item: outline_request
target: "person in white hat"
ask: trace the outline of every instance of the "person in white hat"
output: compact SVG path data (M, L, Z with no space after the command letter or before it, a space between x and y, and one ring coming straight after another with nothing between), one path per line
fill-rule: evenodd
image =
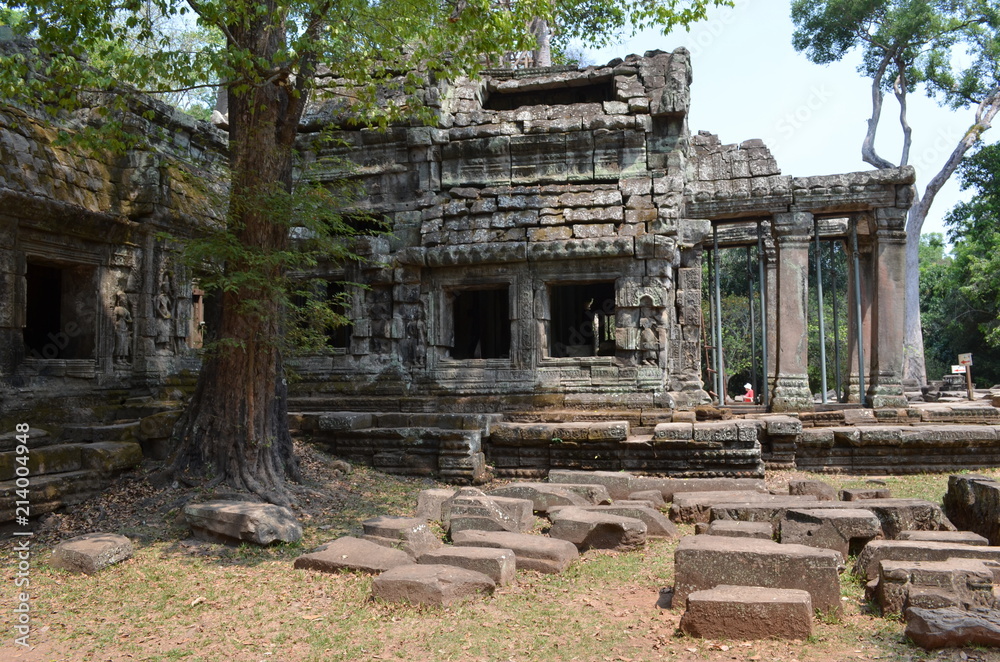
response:
M746 383L744 386L746 392L742 400L747 403L754 403L754 393L753 388L751 383Z

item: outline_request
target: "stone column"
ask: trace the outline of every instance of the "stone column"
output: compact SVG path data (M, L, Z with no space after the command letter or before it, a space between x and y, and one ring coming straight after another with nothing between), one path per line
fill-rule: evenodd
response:
M860 271L860 290L861 296L860 307L862 334L862 347L864 355L864 376L867 395L868 390L872 351L872 308L873 296L872 253L873 245L870 236L869 223L866 218L859 218L858 223L858 259ZM848 403L859 403L858 329L854 261L854 252L850 236L846 242L848 265L848 347Z
M810 234L813 226L813 215L808 212L797 211L788 213L779 213L774 216L773 231L777 247L777 293L775 326L776 330L776 375L771 407L773 411L798 411L811 409L813 404L807 376L808 330L807 318L808 262Z
M771 223L767 221L762 229L764 248L763 252L765 271L765 277L764 289L767 307L766 314L766 327L763 331L766 335L768 351L767 364L764 368L764 377L767 382L769 400L773 398L775 383L777 376L777 368L778 286L777 252L775 244L771 236ZM765 406L771 404L766 401Z
M5 383L13 385L13 372L24 356L23 337L23 329L25 322L25 282L24 278L25 268L23 255L18 255L13 249L16 243L17 225L15 221L0 218L0 248L0 278L0 385Z
M904 407L908 404L902 387L902 365L905 336L904 330L906 210L898 208L879 208L875 215L876 227L874 247L875 263L872 354L868 394L873 408Z

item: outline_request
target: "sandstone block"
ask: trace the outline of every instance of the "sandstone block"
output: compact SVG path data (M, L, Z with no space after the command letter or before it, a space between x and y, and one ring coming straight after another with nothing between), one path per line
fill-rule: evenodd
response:
M852 501L878 499L887 499L891 498L891 492L886 488L849 488L840 491L840 501Z
M840 607L840 594L838 568L841 562L840 554L830 550L753 539L700 535L682 538L675 552L675 600L685 601L690 593L725 584L788 589L800 589L809 592L814 609L834 610Z
M580 555L577 547L570 542L537 535L502 532L460 531L453 539L455 546L466 546L510 549L515 553L517 569L531 570L554 575L563 571Z
M531 500L534 511L542 514L546 513L552 508L562 506L579 506L590 505L594 503L568 486L536 482L519 482L489 491L490 496L502 497Z
M786 507L804 506L817 499L810 495L805 495L792 497L752 491L713 491L711 492L691 492L676 494L670 510L670 516L673 521L686 523L711 521L712 517L713 507L722 505L759 503L768 504L775 504ZM750 518L738 517L727 517L724 519L735 519L750 520Z
M590 484L603 485L612 499L624 499L633 491L632 482L633 476L626 472L562 470L550 470L548 477L549 483L558 484Z
M788 486L790 495L814 495L818 501L834 501L839 500L837 490L832 486L822 481L810 480L794 480L789 482Z
M372 596L390 602L407 602L418 604L446 606L462 600L483 595L491 595L495 589L495 582L487 576L481 573L450 565L431 565L411 564L390 569L376 577L372 584Z
M629 550L646 544L647 530L646 524L640 520L605 513L593 512L576 507L559 508L553 515L553 524L549 531L549 537L570 541L582 551L593 548L602 549Z
M1000 562L1000 547L984 547L960 544L907 540L876 540L867 544L858 556L854 571L856 575L864 577L870 581L878 576L879 563L886 560L897 561L944 561L950 558L980 559L988 561Z
M991 545L1000 545L1000 482L987 477L974 475L951 475L949 479L948 490L944 498L944 509L950 519L958 528L974 532L987 538Z
M423 554L416 561L421 564L431 564L450 565L475 571L487 575L498 585L506 585L513 581L516 568L516 556L511 549L464 546L447 546Z
M266 545L276 542L294 542L302 538L302 528L291 510L271 504L264 503L221 500L199 504L188 504L183 511L186 520L196 536L208 540L230 544L248 542L260 545Z
M367 540L346 536L327 543L314 552L300 556L294 560L293 568L304 569L330 573L349 570L373 573L379 573L400 565L408 565L414 563L413 559L404 551L387 547Z
M906 611L906 624L905 634L915 643L926 649L933 649L971 645L990 646L995 647L1000 646L1000 613L996 610L979 609L972 611L953 608L929 609L911 608Z
M1000 574L1000 564L976 559L951 558L945 561L900 561L884 560L880 562L877 583L868 590L868 597L877 601L884 613L901 613L906 605L924 607L953 606L967 609L980 607L995 608L997 599L993 592L994 573ZM933 600L933 604L927 604L927 600Z
M417 498L417 502L416 517L430 521L443 521L442 509L442 505L456 494L456 490L450 489L433 488L420 491Z
M644 505L631 505L624 502L617 502L611 505L587 506L582 507L583 510L598 513L603 513L641 520L647 525L647 537L674 538L678 536L676 525L660 512L651 507Z
M488 496L476 488L467 487L459 490L453 497L442 504L442 519L448 526L449 532L453 534L457 531L471 529L482 530L524 532L530 531L534 525L533 506L531 500L496 496Z
M989 541L984 537L970 531L902 531L898 536L897 540L917 540L931 542L937 542L972 545L979 546L989 546Z
M657 490L640 490L635 492L630 493L627 500L632 501L644 501L649 503L654 508L659 508L664 506L665 502L663 498L662 493Z
M780 525L781 542L798 544L835 550L845 559L850 555L856 555L868 542L881 534L881 525L877 517L870 511L862 509L848 509L789 509Z
M106 567L131 558L134 553L132 543L127 537L109 533L90 533L58 543L53 550L50 565L73 573L95 574Z
M680 629L690 636L717 639L755 640L769 638L792 639L805 639L812 635L812 602L810 594L805 590L767 588L748 586L719 585L711 589L695 591L688 595L686 610L680 621Z
M705 533L709 535L759 539L764 540L772 540L773 533L771 524L766 522L747 522L727 520L717 520L708 524Z
M424 553L440 547L443 543L431 531L426 520L415 518L383 516L361 522L364 532L363 539L385 546L400 549L415 559Z
M84 469L93 469L105 474L114 474L137 466L142 463L143 456L140 444L133 442L104 441L85 444L81 449L82 464Z

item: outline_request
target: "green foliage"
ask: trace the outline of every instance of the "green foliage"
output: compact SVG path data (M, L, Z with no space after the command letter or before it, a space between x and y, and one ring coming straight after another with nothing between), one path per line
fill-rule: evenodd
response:
M989 145L965 160L958 170L963 188L974 190L975 196L968 202L959 203L945 218L953 248L950 255L944 254L944 240L939 234L921 238L921 298L928 362L933 361L935 372L928 371L934 377L949 372L959 353L972 352L974 356L973 378L980 384L1000 382L1000 255L1000 145Z

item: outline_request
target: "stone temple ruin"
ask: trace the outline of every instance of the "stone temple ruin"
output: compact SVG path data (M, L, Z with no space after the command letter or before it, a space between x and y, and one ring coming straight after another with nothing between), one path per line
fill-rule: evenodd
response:
M385 220L392 233L360 236L356 248L368 261L321 269L331 295L347 291L349 325L331 334L326 353L296 360L290 425L338 455L392 472L433 475L458 482L479 482L491 465L500 476L538 479L553 469L603 469L690 476L759 476L767 464L854 471L886 470L886 446L896 449L891 470L910 471L999 464L996 408L908 410L901 383L904 221L913 197L913 170L905 168L812 177L785 176L760 140L724 146L715 135L688 131L691 65L685 49L579 69L489 71L480 79L435 83L424 91L436 119L429 125L358 129L334 109L317 104L302 125L303 175L320 182L352 178L364 191L350 215L362 229L372 219ZM4 105L0 114L0 421L28 420L51 427L53 448L73 447L55 473L80 473L84 493L119 465L87 461L81 454L93 443L141 445L148 455L163 456L177 399L193 383L204 326L206 298L176 259L176 246L164 233L182 237L218 218L225 202L225 132L138 98L128 121L152 142L121 157L100 157L66 146L28 109ZM695 407L711 401L704 375L703 258L713 246L759 246L764 280L769 411L792 413L695 424ZM807 379L806 310L808 244L817 237L844 241L859 266L848 289L861 295L852 321L850 397L873 407L852 412L815 410ZM85 110L63 120L67 130L100 119ZM918 423L976 423L956 431L913 427ZM333 143L318 143L320 131L334 123Z

